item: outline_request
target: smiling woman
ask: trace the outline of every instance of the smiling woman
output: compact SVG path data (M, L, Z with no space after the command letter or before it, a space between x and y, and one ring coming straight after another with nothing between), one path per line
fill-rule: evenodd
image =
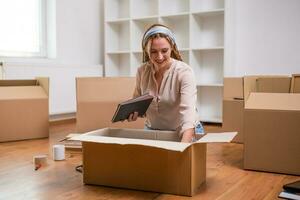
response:
M197 92L194 73L191 67L187 64L183 62L179 53L174 35L168 27L160 24L154 24L147 29L142 39L143 57L143 63L138 69L136 80L136 87L134 93L134 97L140 96L146 93L155 96L146 113L146 121L145 128L147 129L162 130L169 130L176 131L180 136L182 142L192 142L195 137L195 126L201 122L197 122L196 105ZM137 119L138 113L134 112L129 116L128 121L134 121Z
M7 57L44 57L46 54L46 14L45 10L46 5L46 1L40 0L1 0L0 3L0 56Z

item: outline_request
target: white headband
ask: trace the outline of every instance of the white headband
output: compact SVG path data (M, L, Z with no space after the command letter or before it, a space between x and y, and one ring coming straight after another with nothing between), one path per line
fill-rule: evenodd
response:
M145 33L142 43L143 47L147 46L146 45L146 43L149 37L158 33L161 33L166 35L169 36L169 37L175 45L175 37L173 33L172 34L171 30L163 26L154 26Z

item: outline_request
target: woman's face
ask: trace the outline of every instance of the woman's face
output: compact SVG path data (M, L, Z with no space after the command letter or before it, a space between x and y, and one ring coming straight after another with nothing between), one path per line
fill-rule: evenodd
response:
M150 57L150 61L154 64L156 68L161 68L166 67L170 64L171 60L171 46L167 39L162 37L158 37L153 39L152 40L151 46L149 51Z

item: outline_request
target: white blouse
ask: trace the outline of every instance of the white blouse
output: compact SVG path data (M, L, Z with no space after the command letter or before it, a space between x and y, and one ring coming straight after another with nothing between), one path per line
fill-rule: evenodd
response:
M147 63L144 64L138 68L136 79L136 87L134 93L134 97L136 97L148 93L155 97L149 107L146 113L146 126L152 129L165 130L176 130L181 135L186 130L194 127L197 120L196 107L197 91L194 74L192 68L185 63L174 59L172 59L172 63L169 69L164 73L160 88L158 89L154 74L155 73L153 64Z

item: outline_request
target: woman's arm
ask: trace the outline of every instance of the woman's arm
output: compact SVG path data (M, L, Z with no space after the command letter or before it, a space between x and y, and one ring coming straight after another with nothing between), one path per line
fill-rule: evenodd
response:
M194 124L197 120L196 107L197 91L193 70L189 67L181 71L179 80L180 82L180 95L179 114L181 127L180 134L182 137L182 142L192 142L192 140L195 134L194 128Z

